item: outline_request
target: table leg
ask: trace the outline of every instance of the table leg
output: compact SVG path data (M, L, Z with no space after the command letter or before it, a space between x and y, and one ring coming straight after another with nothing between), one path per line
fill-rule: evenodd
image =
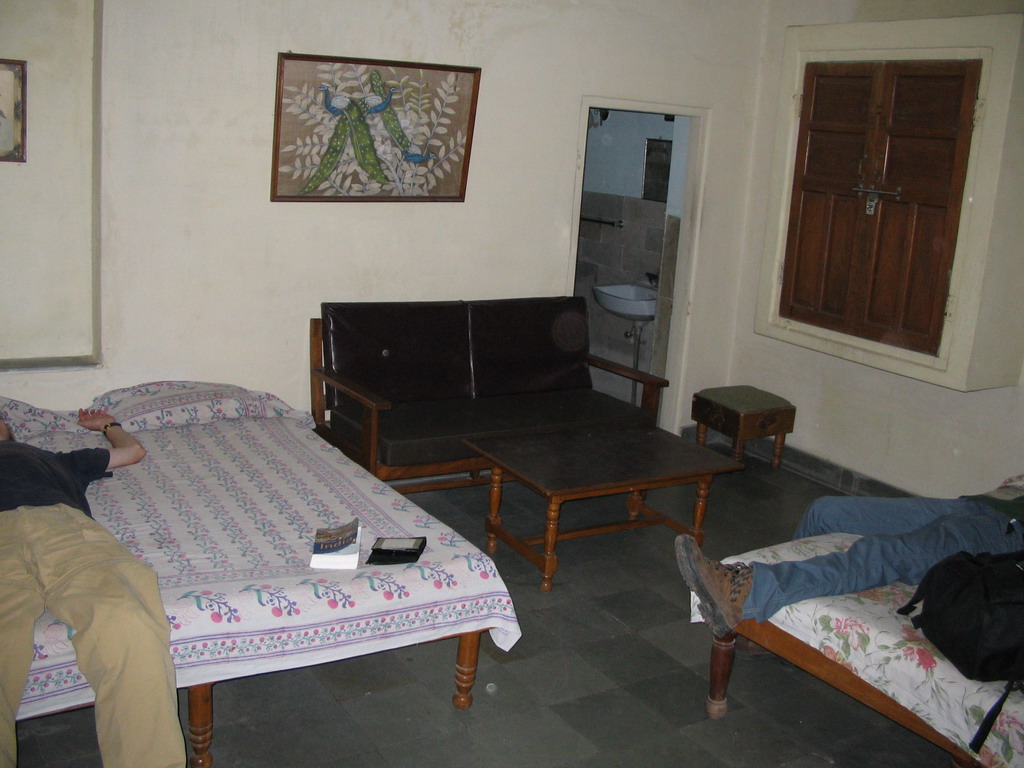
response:
M700 546L703 545L704 538L703 525L703 521L705 516L709 491L713 476L707 475L699 478L696 484L696 496L694 504L693 519L693 530L692 534Z
M501 529L502 522L499 512L501 506L503 470L499 467L493 467L491 471L491 478L489 496L489 512L486 526L487 538L486 546L488 553L493 554L497 551L497 531Z
M555 551L558 534L558 525L560 513L561 499L554 498L549 501L546 518L546 525L544 537L544 547L542 573L542 580L540 586L541 592L549 592L553 585L553 576L557 569L557 558Z
M642 508L646 495L645 491L635 490L630 493L627 502L627 509L630 520L636 520Z

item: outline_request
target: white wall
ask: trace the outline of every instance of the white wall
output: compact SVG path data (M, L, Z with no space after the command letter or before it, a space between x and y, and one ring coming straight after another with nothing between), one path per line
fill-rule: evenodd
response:
M315 0L255 4L241 0L105 0L103 11L101 160L102 368L0 374L4 394L47 406L68 406L110 387L166 377L228 380L274 391L300 407L308 403L306 324L322 300L469 298L563 293L571 286L576 212L573 205L583 153L579 140L582 95L680 106L697 105L721 112L724 127L707 149L716 170L713 196L729 189L704 235L719 253L737 253L734 190L744 187L746 149L757 61L759 0L722 4L672 0L570 4L555 0L504 4L442 0L428 4ZM465 204L269 203L276 55L282 51L482 66L480 97Z
M0 0L0 58L26 61L27 162L0 162L0 360L44 358L89 358L94 352L93 296L94 292L93 163L93 0L35 0L31 3Z
M108 388L164 377L230 381L275 392L298 407L308 406L306 324L322 300L469 298L561 293L571 289L584 95L678 106L681 113L702 115L694 165L703 176L693 266L692 315L685 338L673 338L665 412L668 427L687 424L691 393L705 385L753 383L791 398L799 409L792 444L911 490L950 493L983 487L1019 466L1022 408L1019 388L958 395L753 335L753 322L781 41L784 25L870 19L897 12L919 17L964 11L1002 12L1020 1L909 0L898 4L849 0L604 0L588 3L376 0L281 0L270 4L237 0L104 0L100 167L102 368L0 372L0 393L48 407L71 407ZM276 54L281 51L481 66L483 71L467 197L463 204L269 203Z
M773 136L773 121L783 30L786 25L888 19L909 13L910 18L935 14L1024 12L1024 2L853 3L788 1L772 4L754 137L749 226L745 234L743 263L737 296L737 336L731 350L731 381L755 383L791 399L797 406L797 424L790 442L820 457L921 494L952 495L985 490L1010 475L1024 471L1024 395L1020 386L964 393L885 372L752 334L757 274L768 201L756 198L769 176ZM1009 173L1022 173L1020 152L1011 155ZM1022 98L1024 83L1018 66L1017 99ZM1018 258L1024 262L1017 243Z

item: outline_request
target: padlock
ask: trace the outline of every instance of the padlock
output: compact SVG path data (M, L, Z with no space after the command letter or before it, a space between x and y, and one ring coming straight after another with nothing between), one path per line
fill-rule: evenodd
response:
M875 213L876 207L879 200L879 194L876 192L872 192L867 195L865 205L865 211L866 215L873 216Z

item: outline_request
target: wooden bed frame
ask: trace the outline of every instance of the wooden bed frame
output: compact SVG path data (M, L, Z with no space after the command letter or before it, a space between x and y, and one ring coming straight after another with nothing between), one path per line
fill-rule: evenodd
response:
M741 635L779 656L943 749L951 755L951 764L957 768L982 768L981 763L947 737L937 731L920 717L824 654L771 623L746 620L738 625L733 633L722 637L715 637L711 650L709 691L705 706L708 715L713 719L723 718L728 710L727 691L734 660L736 635Z
M215 421L229 421L233 418L243 419L287 416L295 419L287 405L268 394L251 392L231 385L210 384L199 382L156 382L139 386L140 394L133 393L132 388L114 391L114 397L130 392L125 398L142 398L142 404L133 404L138 412L127 411L135 418L149 419L148 405L144 398L149 396L148 389L156 388L157 409L164 420L158 430L168 426L183 426L172 422L176 418L198 418L200 407L214 407L205 405L206 400L229 403L224 408L244 408L244 414L236 417L218 418L216 409L202 417ZM189 749L188 765L194 768L208 768L214 764L211 748L214 736L213 719L213 689L215 682L259 674L265 665L251 662L234 669L217 668L216 664L191 664L187 661L178 670L179 688L187 692L187 740ZM482 633L492 631L507 632L510 625L502 624L507 615L498 611L490 614L490 618L474 618L468 621L455 616L459 623L436 626L437 634L428 630L419 635L415 642L455 641L455 657L453 705L458 710L467 710L473 703L472 690L476 681ZM72 681L73 685L54 688L52 697L40 693L20 719L40 717L49 714L92 706L82 694L84 680L79 676ZM66 432L60 427L73 421L63 413L41 411L37 417L34 407L11 400L12 405L53 427L36 434ZM362 654L385 652L404 646L385 643L371 643L362 650ZM295 668L312 664L329 663L334 654L314 654L312 661L276 668ZM313 426L308 416L298 421L307 422L302 426L288 428L287 433L313 436L303 430ZM172 599L165 594L165 604L170 607ZM453 597L455 606L463 598ZM371 494L373 488L365 488L364 493ZM339 658L358 658L358 654ZM196 399L195 404L188 399L193 395ZM165 397L167 405L160 401L159 397ZM179 415L174 408L185 409ZM331 456L335 455L334 450L326 450ZM188 410L194 406L197 414ZM71 694L63 699L59 697L64 694ZM500 595L509 596L502 589ZM472 590L466 593L467 597L473 594ZM265 671L276 669L271 665Z
M188 727L188 738L191 749L189 760L189 768L210 768L213 764L213 756L210 752L213 735L213 682L187 687ZM477 671L480 640L483 630L454 636L459 638L455 670L456 692L452 697L453 703L457 709L464 710L471 706L473 699L471 691L475 681Z
M213 682L187 686L187 712L188 740L190 748L188 768L211 768L213 764L211 749L213 738ZM455 671L456 693L452 695L453 704L457 709L464 710L472 706L473 698L471 691L474 685L477 671L480 640L482 634L486 629L440 639L434 642L440 642L457 637L459 639ZM38 715L40 717L93 706L92 703Z

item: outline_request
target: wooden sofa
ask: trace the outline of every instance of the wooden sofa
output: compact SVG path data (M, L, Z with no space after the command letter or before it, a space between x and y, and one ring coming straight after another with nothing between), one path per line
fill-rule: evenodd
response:
M1024 697L1011 695L979 755L971 752L968 745L988 709L998 699L1004 683L984 683L967 680L897 609L908 602L915 587L897 583L853 594L814 598L786 606L765 622L742 621L731 635L713 639L706 710L712 719L727 715L727 689L734 661L736 635L742 635L947 751L957 768L1024 768ZM857 537L850 534L834 533L783 543L727 558L724 562L773 562L801 559L847 549ZM691 620L701 621L695 598L691 598Z
M320 318L312 318L310 338L312 412L318 433L382 481L413 480L400 486L405 493L487 482L481 475L488 463L463 444L464 439L494 432L564 425L584 426L605 423L654 424L665 379L590 355L586 305L583 297L537 297L473 301L323 303ZM589 367L598 367L642 384L641 401L637 407L593 389Z

